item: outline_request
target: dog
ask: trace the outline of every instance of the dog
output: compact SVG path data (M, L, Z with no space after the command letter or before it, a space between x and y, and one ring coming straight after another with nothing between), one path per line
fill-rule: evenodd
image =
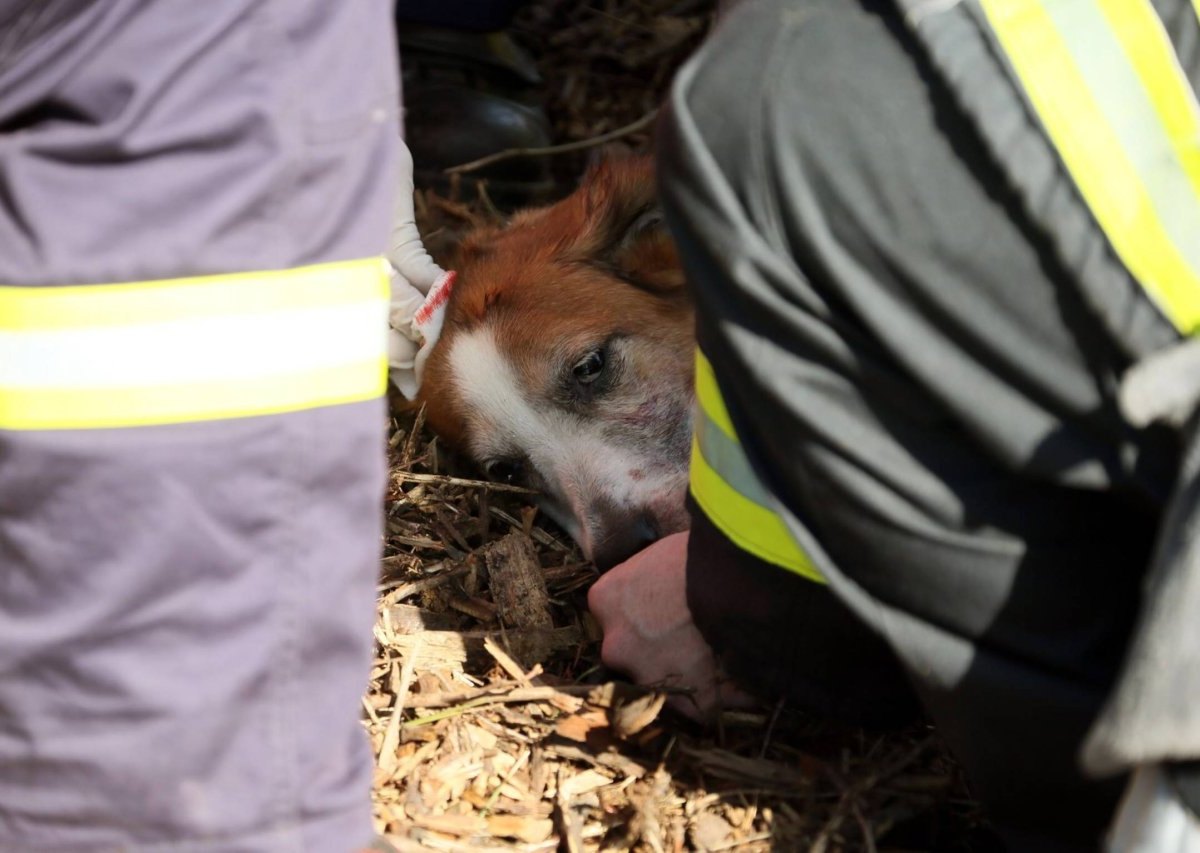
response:
M694 316L678 255L658 206L651 158L606 159L590 169L575 192L552 206L519 212L503 227L481 229L463 239L455 259L458 279L448 301L442 332L426 363L419 399L426 407L427 422L446 443L476 461L490 479L537 489L540 508L570 534L588 558L604 571L660 537L688 527L685 505L692 428Z

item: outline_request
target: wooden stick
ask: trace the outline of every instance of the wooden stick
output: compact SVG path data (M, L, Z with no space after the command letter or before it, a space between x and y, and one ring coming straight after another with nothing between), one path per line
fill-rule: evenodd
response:
M629 124L606 133L586 139L544 147L523 147L506 149L469 162L444 169L447 174L461 174L478 170L494 163L522 156L545 156L571 152L595 147L642 130L650 125L657 116L657 108Z
M535 490L522 486L472 479L462 478L438 474L427 474L399 470L393 472L393 478L400 481L422 483L427 483L486 489L492 491L508 492L533 495L540 494Z

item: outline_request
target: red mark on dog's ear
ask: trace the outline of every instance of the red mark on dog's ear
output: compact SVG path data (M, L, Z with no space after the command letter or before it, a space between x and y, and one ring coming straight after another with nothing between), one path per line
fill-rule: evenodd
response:
M635 481L640 481L645 479L645 472L640 469L630 469L628 472L628 476Z

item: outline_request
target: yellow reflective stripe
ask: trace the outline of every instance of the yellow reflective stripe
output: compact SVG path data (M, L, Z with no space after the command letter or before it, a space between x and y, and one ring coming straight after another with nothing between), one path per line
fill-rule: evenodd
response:
M704 458L697 443L693 441L690 474L690 487L693 498L709 520L739 548L767 562L793 572L815 582L824 583L824 579L796 543L781 518L769 509L748 500L726 483Z
M233 381L138 387L23 389L0 388L0 428L14 430L82 429L142 426L227 419L288 412L378 398L386 388L387 363L384 358L369 361L310 370L298 375L264 378L249 377Z
M1178 135L1195 126L1196 100L1161 34L1153 34L1145 15L1155 15L1147 0L1119 0L1120 5L1140 8L1119 9L1108 2L1103 13L1133 29L1117 34L1103 18L1107 38L1119 40L1120 51L1104 51L1086 40L1096 33L1087 31L1099 11L1091 0L980 0L985 13L1047 131L1090 209L1125 265L1178 330L1188 334L1200 330L1200 231L1196 225L1200 200L1190 177L1197 139ZM1144 122L1129 121L1145 107L1155 119Z
M765 561L817 582L824 583L824 579L800 547L782 519L763 501L769 494L754 474L742 451L709 361L697 347L695 358L698 409L692 447L690 478L691 494L702 511L722 533L741 549Z
M379 257L289 269L138 282L55 287L0 287L0 330L16 331L96 328L250 314L308 307L326 307L375 299L387 291L387 264Z
M386 391L386 318L389 293L386 268L379 258L283 271L168 281L58 288L0 287L0 429L26 430L110 428L213 420L279 413L377 398Z

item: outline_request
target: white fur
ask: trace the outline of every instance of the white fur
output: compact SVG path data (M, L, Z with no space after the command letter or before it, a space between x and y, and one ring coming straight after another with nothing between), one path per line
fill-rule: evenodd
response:
M569 509L570 518L554 517L591 557L597 545L590 506L599 496L616 506L644 509L670 526L676 526L676 516L682 516L681 498L687 469L671 472L666 477L651 473L662 465L633 449L605 442L601 424L554 408L534 406L534 396L520 385L518 374L500 352L491 329L483 327L455 338L448 357L453 381L471 421L468 430L471 454L478 460L519 456L526 458L546 483L546 489ZM644 479L634 479L630 471L644 471Z

